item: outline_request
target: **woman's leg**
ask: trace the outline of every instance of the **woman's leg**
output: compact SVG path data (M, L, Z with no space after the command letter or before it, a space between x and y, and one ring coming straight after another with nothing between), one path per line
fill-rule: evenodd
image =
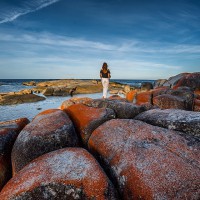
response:
M109 79L107 78L102 78L103 92L103 98L106 98L107 96L108 89L109 83Z

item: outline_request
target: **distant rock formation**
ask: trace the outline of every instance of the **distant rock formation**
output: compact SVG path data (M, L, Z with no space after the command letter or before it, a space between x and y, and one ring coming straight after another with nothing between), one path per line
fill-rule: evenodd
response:
M38 95L29 93L29 92L28 90L26 95L24 92L24 90L21 94L21 92L13 92L2 94L0 94L0 105L9 105L25 103L37 102L38 101L45 100L45 97L39 96Z

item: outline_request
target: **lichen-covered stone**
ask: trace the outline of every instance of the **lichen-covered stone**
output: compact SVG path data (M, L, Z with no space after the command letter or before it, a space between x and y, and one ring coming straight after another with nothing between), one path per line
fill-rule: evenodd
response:
M65 111L68 114L72 120L75 126L77 132L80 136L84 144L87 144L89 138L92 132L99 126L108 120L115 118L115 114L113 110L108 108L97 108L89 107L85 105L81 104L75 104L66 108Z
M185 110L192 110L193 108L194 94L192 90L190 89L192 88L186 87L180 87L177 89L169 90L168 89L167 94L169 94L173 96L179 97L185 101Z
M187 109L186 104L184 99L180 97L171 95L169 94L162 94L164 95L160 95L153 98L153 105L157 106L162 109L180 109L185 110Z
M178 89L176 88L184 86L192 88L194 90L200 89L200 72L198 72L194 73L188 74L184 76L179 80L177 82L173 87L173 89Z
M86 104L89 105L87 106L102 108L109 108L113 110L114 110L115 114L116 114L116 118L127 119L133 118L134 117L140 113L146 110L143 106L136 105L132 103L130 103L123 99L117 100L104 99L106 100L98 99L97 99L92 101Z
M149 91L145 92L137 93L136 98L136 104L140 105L143 104L149 103L152 104L152 98L153 94L152 96L152 91Z
M42 200L46 199L59 200L73 200L77 199L82 200L94 200L92 199L101 200L114 200L118 199L116 192L112 184L102 169L92 155L85 150L80 148L65 148L51 152L39 157L30 163L26 166L9 181L0 194L0 200L20 200L35 199Z
M159 87L155 89L151 90L152 92L153 97L159 96L160 95L168 93L167 92L167 91L171 90L167 87L162 86L164 87Z
M35 117L32 122L25 127L20 133L13 147L12 154L12 158L13 174L14 174L24 167L28 163L39 156L51 151L65 147L70 147L78 145L78 139L74 129L73 123L69 118L66 113L58 109L51 109L42 112Z
M11 151L14 143L19 133L29 122L30 121L26 118L22 118L10 121L0 122L0 190L1 190L4 184L10 179L12 174L11 161Z
M181 73L179 74L171 77L165 82L164 82L162 86L165 86L173 88L180 79L185 76L191 73Z
M196 144L189 146L187 140L175 131L153 126L140 121L128 119L113 119L103 124L94 131L91 136L88 143L89 148L100 160L110 174L120 193L122 199L191 199L196 200L200 198L200 166L199 168L200 147Z
M186 134L196 136L200 138L200 114L199 112L185 111L186 110L168 109L164 110L158 109L153 109L142 113L136 116L135 119L144 121L150 124L157 126L165 127L166 128L180 131L186 133Z
M126 94L126 98L128 102L133 103L134 100L137 93L137 90L132 90Z

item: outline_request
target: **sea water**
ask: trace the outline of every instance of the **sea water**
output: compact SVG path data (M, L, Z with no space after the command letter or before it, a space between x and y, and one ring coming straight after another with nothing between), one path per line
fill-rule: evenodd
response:
M62 97L58 96L53 96L49 97L46 97L46 100L37 102L12 105L0 106L0 121L4 121L16 119L24 117L29 118L27 119L32 120L34 116L43 111L49 109L59 108L61 106L62 102L66 100L71 98L71 96ZM49 80L38 79L34 80L22 79L3 79L1 80L0 81L0 93L12 92L19 91L23 89L26 89L33 88L33 86L26 86L21 83L26 82L33 81L38 82L47 81ZM127 84L133 86L139 87L140 86L142 82L152 82L153 84L153 80L121 80L117 79L115 80L111 80L114 82L118 82L123 84ZM93 94L83 94L75 95L75 97L87 97L95 99L100 98L102 97L102 93L95 93ZM53 79L48 79L51 80Z

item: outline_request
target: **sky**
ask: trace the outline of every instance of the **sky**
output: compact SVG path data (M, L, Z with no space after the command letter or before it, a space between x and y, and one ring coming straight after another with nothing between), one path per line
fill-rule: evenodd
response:
M152 80L166 78L176 75L183 72L196 72L200 71L200 0L194 0L95 0L0 0L0 79L66 79L70 78L91 79L97 79L103 62L107 62L113 79L145 79Z

